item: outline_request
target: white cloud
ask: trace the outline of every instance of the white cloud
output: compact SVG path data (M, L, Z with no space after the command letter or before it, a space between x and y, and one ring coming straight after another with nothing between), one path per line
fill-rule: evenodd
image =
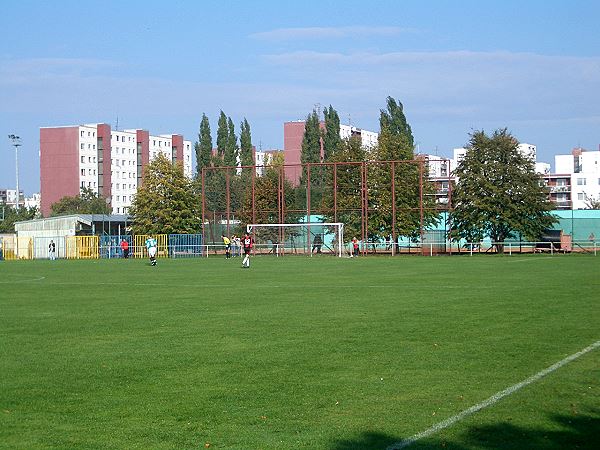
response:
M379 36L381 37L394 36L404 33L413 33L417 30L410 28L405 28L390 26L369 27L367 26L348 26L344 27L315 27L293 28L284 28L251 34L250 37L262 40L276 41L293 40L324 39L338 39L356 37L366 37Z

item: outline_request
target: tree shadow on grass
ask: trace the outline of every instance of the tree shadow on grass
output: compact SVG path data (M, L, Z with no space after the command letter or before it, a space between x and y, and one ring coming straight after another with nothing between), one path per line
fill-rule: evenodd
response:
M600 449L600 410L594 410L589 415L580 414L572 416L562 415L551 415L552 426L541 428L526 428L506 422L491 425L475 426L470 427L456 439L448 440L435 435L428 439L424 439L405 448L412 450L439 449L454 450L561 450L565 449L592 450ZM402 439L375 432L365 432L358 439L350 440L339 440L329 450L384 450L395 444L401 443Z
M382 433L374 432L365 432L355 439L346 439L337 441L329 450L354 450L377 449L385 449L389 446L401 440L400 438L396 438Z

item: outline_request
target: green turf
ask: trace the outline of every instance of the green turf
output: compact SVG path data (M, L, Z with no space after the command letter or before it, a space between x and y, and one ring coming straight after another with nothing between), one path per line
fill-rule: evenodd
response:
M565 255L557 256L481 256L369 258L341 259L330 257L255 257L249 270L241 269L239 259L160 260L156 268L140 260L0 262L0 449L200 449L209 444L211 449L381 449L408 438L577 352L600 339L600 257ZM411 447L422 448L600 448L600 352L598 348L506 398Z

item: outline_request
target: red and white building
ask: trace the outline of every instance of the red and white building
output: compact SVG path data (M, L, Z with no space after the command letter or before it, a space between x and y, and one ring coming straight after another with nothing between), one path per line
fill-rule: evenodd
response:
M126 214L141 183L144 168L158 155L162 153L175 162L182 162L185 176L192 177L192 143L183 139L183 135L175 134L152 136L148 131L139 129L115 131L107 124L82 125L40 128L40 163L41 211L43 216L49 216L51 209L51 205L65 196L75 196L80 194L81 188L88 188L106 199L111 206L113 214Z
M300 121L284 122L284 154L286 166L295 166L285 168L286 177L296 186L299 182L301 171L300 167L301 161L301 153L306 121ZM378 133L361 129L353 126L340 124L340 137L343 139L351 137L359 137L364 148L370 148L376 145L378 141ZM321 129L325 129L325 122L321 120L320 125ZM323 148L321 145L321 159L323 159Z

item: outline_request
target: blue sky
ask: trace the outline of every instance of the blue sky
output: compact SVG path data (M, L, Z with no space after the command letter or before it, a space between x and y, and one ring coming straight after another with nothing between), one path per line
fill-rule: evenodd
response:
M538 145L538 160L553 163L553 154L569 152L575 145L597 151L600 140L600 1L358 1L354 0L285 2L279 1L56 1L10 0L2 4L0 34L0 188L15 188L15 157L8 133L23 137L19 156L20 186L29 194L39 190L39 127L105 122L124 128L144 128L155 134L176 132L195 142L202 113L208 114L214 136L220 109L233 118L239 133L239 124L245 116L251 125L253 143L266 149L283 147L283 122L305 118L316 104L333 105L343 122L378 132L378 115L388 95L402 102L420 151L451 157L452 148L466 144L471 130L508 127L520 141Z

